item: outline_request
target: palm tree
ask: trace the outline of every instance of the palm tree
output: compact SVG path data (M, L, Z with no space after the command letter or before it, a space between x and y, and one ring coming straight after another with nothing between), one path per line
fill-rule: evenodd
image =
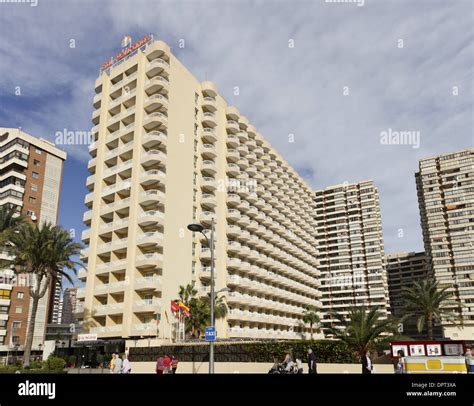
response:
M440 288L438 282L432 278L428 278L414 283L412 287L404 287L402 291L406 306L406 317L416 317L417 331L421 334L426 324L427 332L427 336L429 340L433 340L433 326L435 321L441 322L442 318L451 322L463 324L463 320L461 315L447 309L454 304L452 294L446 290L450 287ZM461 305L456 302L456 306Z
M382 314L376 306L368 309L364 307L351 307L347 318L340 314L336 315L343 328L333 327L329 327L327 331L338 339L346 343L348 347L358 354L359 356L363 356L367 351L375 347L379 341L384 340L384 335L392 333L393 335L397 330L397 324L394 319L386 318L384 319Z
M194 281L189 284L185 286L180 286L178 295L180 300L184 303L187 304L191 301L190 300L196 296L198 292L195 288L195 283Z
M318 325L320 322L320 318L315 307L310 306L305 309L305 310L302 321L306 324L310 324L310 335L312 341L313 339L313 325ZM318 332L319 328L317 328Z
M23 216L19 215L14 206L4 205L0 207L0 250L8 251L10 247L10 239L13 234L18 228L25 221ZM1 260L0 265L2 268L6 268L11 262L7 260Z
M73 281L66 270L71 270L76 274L76 266L83 266L78 262L73 261L72 257L79 255L82 245L74 242L69 233L60 227L46 223L41 226L25 223L19 227L17 232L10 237L12 246L11 251L16 272L23 273L29 273L35 279L35 283L30 284L29 292L32 299L32 304L24 355L24 367L29 366L31 349L33 340L36 315L39 301L45 294L49 286L60 277L64 277L73 285Z

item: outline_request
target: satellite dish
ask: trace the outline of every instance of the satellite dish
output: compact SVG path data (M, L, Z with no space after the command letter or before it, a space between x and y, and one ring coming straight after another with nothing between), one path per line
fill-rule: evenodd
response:
M34 213L32 216L31 214L31 219L32 221L36 221L37 219L36 215Z

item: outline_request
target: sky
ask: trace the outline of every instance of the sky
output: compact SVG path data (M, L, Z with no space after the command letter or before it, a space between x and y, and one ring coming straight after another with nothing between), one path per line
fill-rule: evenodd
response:
M420 159L474 147L473 122L474 0L313 0L309 1L291 0L177 0L173 1L123 0L35 0L23 3L0 0L0 127L21 127L25 132L54 141L62 131L90 131L95 79L103 62L120 51L120 41L126 34L137 40L149 33L169 44L173 52L198 79L213 81L229 104L234 105L303 177L315 189L341 183L372 179L379 190L386 252L421 251L423 247L414 175ZM80 239L86 189L88 150L86 145L65 145L68 156L65 166L58 222ZM397 132L406 132L402 144L396 137Z

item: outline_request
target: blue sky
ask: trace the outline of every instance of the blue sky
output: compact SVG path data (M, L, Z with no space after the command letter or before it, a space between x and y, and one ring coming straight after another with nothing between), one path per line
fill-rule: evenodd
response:
M323 0L301 1L179 1L72 1L38 0L38 5L0 3L0 122L2 127L22 127L26 132L53 140L57 131L88 131L91 127L92 102L94 82L101 64L119 51L121 38L129 34L135 41L150 32L169 44L172 50L196 77L214 81L227 101L237 107L314 188L372 178L380 190L386 252L423 250L414 177L419 159L474 146L473 130L474 2L470 0L365 0L363 7L353 3L327 3ZM82 221L88 154L86 146L67 146L68 158L65 167L59 221L66 229L74 229L78 238L84 228ZM420 145L385 145L380 142L381 133L388 130L420 132ZM288 143L288 134L294 134L294 143ZM180 40L184 40L184 48L179 47Z

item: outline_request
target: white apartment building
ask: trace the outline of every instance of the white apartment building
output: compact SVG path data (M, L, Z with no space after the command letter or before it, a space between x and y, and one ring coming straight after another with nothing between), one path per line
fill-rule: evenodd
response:
M457 312L463 319L463 325L443 321L443 332L445 336L454 339L474 339L474 148L442 155L421 160L419 164L419 170L416 174L416 181L425 249L429 262L430 271L443 287L447 286L453 295L454 302L461 304L450 307L453 312Z
M86 286L77 292L77 316L81 318L85 329L101 338L155 338L167 341L174 337L170 302L178 297L179 286L194 281L202 295L210 290L210 251L202 235L186 230L188 224L199 221L208 231L213 218L216 232L215 250L216 290L225 298L229 311L226 318L217 321L217 338L300 338L310 332L301 320L305 306L321 307L315 243L314 204L310 188L236 108L228 105L211 81L199 82L172 53L166 44L148 36L108 63L95 82L94 111L92 117L94 142L90 147L89 177L86 182L90 192L84 200L88 210L83 214L87 228L82 237L88 247L84 253L88 270L79 274Z
M385 317L389 312L389 302L387 278L384 260L384 249L378 190L370 180L357 183L333 185L315 192L317 234L321 279L323 327L338 326L337 314L346 315L351 307L363 306L368 307L378 306Z

